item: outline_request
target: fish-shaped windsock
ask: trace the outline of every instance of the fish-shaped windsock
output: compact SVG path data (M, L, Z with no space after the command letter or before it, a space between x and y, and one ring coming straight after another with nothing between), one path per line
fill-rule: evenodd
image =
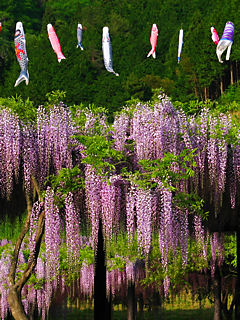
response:
M219 42L219 37L215 28L213 27L211 27L212 38L213 42L217 45Z
M226 49L227 49L226 60L229 60L231 51L232 43L233 43L234 25L231 21L227 22L224 29L223 34L217 46L216 51L217 56L220 63L223 63L221 56Z
M28 60L26 48L26 43L24 31L23 27L22 22L17 22L16 25L15 35L14 39L16 56L20 66L21 70L20 74L18 78L15 83L15 87L21 83L23 81L25 81L27 86L29 82L28 64Z
M77 39L78 41L77 48L80 47L82 51L83 50L84 50L83 46L82 45L82 32L83 32L82 28L82 24L79 23L77 27Z
M180 57L182 49L183 41L183 29L180 29L179 33L179 37L178 52L178 64L180 61Z
M152 47L147 56L148 58L151 54L153 57L154 58L156 58L156 50L158 34L158 29L156 24L153 24L151 31L150 42Z
M57 56L58 62L61 62L62 59L66 59L62 52L60 43L56 33L53 26L50 24L47 25L48 35L49 39L53 49L55 52Z
M104 62L105 67L107 70L108 71L116 75L117 76L119 76L119 74L114 71L113 68L112 50L110 37L109 34L109 28L107 27L103 27L102 42L102 47Z
M0 33L2 30L2 23L0 21Z

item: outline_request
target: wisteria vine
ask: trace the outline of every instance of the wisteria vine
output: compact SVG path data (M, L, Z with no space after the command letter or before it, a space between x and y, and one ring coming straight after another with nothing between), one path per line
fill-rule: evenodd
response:
M211 256L210 268L213 277L217 265L221 265L223 261L223 237L215 233L209 236L205 229L201 215L193 213L191 218L189 208L179 207L173 199L178 192L202 191L205 184L211 186L211 198L217 213L220 209L222 197L226 189L226 183L230 184L231 204L233 209L236 203L237 187L240 181L240 131L228 115L213 116L206 108L197 116L187 117L182 110L176 110L166 97L162 97L159 102L152 106L139 104L130 110L126 107L115 119L111 131L104 116L99 118L91 112L86 113L84 128L80 128L67 107L62 104L52 107L49 112L43 107L39 107L37 114L36 125L32 123L24 123L8 109L2 108L0 114L0 196L10 198L15 183L23 183L26 194L31 194L34 187L31 179L36 179L41 189L46 189L44 203L36 202L33 207L30 223L29 242L30 251L34 251L34 240L39 212L45 209L45 257L38 257L35 273L37 280L45 278L46 282L37 290L30 284L24 286L24 294L28 298L23 302L25 311L29 313L36 300L38 308L44 318L50 304L51 298L59 285L65 281L60 269L60 246L66 244L68 255L68 263L76 265L81 258L80 252L87 245L81 234L84 222L90 226L87 243L94 251L97 245L99 218L102 222L104 238L108 241L126 231L129 245L137 238L139 253L147 262L151 252L153 237L158 234L159 255L164 276L163 281L164 293L168 294L171 282L168 266L170 257L176 257L181 253L182 269L186 268L188 261L188 241L191 237L197 241L200 254L206 261L209 251ZM142 169L138 161L162 159L167 152L178 156L186 148L195 154L196 167L191 168L195 171L194 177L176 182L169 180L169 187L161 183L161 178L153 177L156 186L141 187L131 177ZM123 174L121 170L123 164L116 164L115 172L108 176L99 175L93 165L80 162L85 156L85 147L72 135L83 134L93 136L101 130L103 135L111 133L112 145L115 149L123 153L129 175ZM76 190L63 195L62 207L58 208L54 196L56 192L44 183L49 174L57 174L63 168L72 169L75 164L81 169L85 184L84 195L78 208L79 201ZM121 285L137 279L137 272L133 261L127 260L124 272L109 270L107 276L107 290L114 295ZM79 265L79 287L84 295L93 296L93 276L94 270L92 265L82 261ZM10 261L9 254L2 255L0 266L1 303L0 308L2 320L6 316L8 307L7 300L6 278ZM169 165L169 169L177 174L180 170L181 164L174 162ZM235 139L231 141L231 133L238 131ZM191 220L193 228L189 228Z

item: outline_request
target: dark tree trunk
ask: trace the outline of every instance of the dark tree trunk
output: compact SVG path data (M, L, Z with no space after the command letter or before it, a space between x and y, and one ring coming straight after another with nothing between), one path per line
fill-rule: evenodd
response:
M228 301L229 293L228 289L226 289L222 291L222 298L221 305L224 316L226 320L232 320L233 318L233 311L235 304L235 296L233 296L233 298L231 302L230 307Z
M236 81L236 83L239 79L238 72L238 62L236 59L235 64L236 71L235 73L236 77L235 75Z
M153 296L153 307L154 315L154 319L159 319L159 310L161 306L161 299L159 293L159 292L154 291Z
M98 241L96 253L95 258L95 264L94 287L94 320L104 319L109 320L110 320L109 316L107 299L106 296L106 272L105 255L104 242L102 228L102 223L100 218L99 222Z
M127 305L127 319L130 320L135 320L136 318L136 306L135 289L135 284L131 282L131 283L128 284L128 288Z
M106 319L107 319L111 320L112 318L112 311L113 313L112 304L112 296L111 291L107 300L107 310Z
M140 293L139 298L139 316L141 320L144 319L144 302L142 293Z
M238 222L237 239L237 275L235 291L235 320L239 320L240 318L240 217L238 217Z
M216 267L216 269L213 281L213 285L214 303L214 320L222 320L221 303L221 281L220 272L218 267Z

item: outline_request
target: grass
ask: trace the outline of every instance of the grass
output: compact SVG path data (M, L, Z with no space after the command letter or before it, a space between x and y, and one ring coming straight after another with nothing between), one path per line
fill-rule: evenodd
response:
M163 310L159 309L154 311L149 311L151 312L146 311L141 315L139 312L137 315L137 320L178 320L213 320L213 308L206 308L198 310L194 309L189 309L185 310L183 309L167 310ZM83 310L75 309L67 310L65 314L62 313L62 317L58 315L57 317L49 317L48 320L63 320L61 319L70 320L93 320L93 310L87 309ZM114 310L112 316L112 320L127 320L127 311L125 310L122 311Z
M24 224L24 221L26 217L26 215L25 214L20 217L18 217L13 221L12 221L7 217L9 216L5 216L3 220L0 221L0 240L3 239L11 240L14 243L17 239L18 238Z

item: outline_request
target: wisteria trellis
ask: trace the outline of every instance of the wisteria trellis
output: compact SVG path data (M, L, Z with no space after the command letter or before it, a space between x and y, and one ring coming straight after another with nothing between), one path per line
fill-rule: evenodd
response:
M160 179L156 179L157 187L153 189L143 189L121 176L120 172L113 173L108 181L99 176L90 164L80 165L81 160L84 156L84 146L80 145L73 136L79 133L94 136L94 124L99 120L105 134L107 125L105 116L99 117L87 110L85 128L80 129L75 123L69 110L65 105L54 106L49 112L42 107L38 108L36 125L23 122L9 110L4 108L0 110L0 196L10 198L14 181L18 182L20 170L23 170L25 192L30 194L33 187L31 180L33 175L42 189L47 176L57 172L63 168L72 168L77 165L82 168L85 181L85 202L83 206L85 211L80 213L74 193L68 193L65 199L65 214L60 213L54 202L54 191L47 187L45 201L34 203L31 220L29 246L33 251L33 237L39 212L44 208L45 212L45 228L46 262L39 256L35 272L38 279L44 276L47 280L43 287L35 292L33 287L26 285L24 289L30 298L24 302L26 313L33 300L37 297L39 311L44 315L49 306L51 296L61 280L64 287L64 279L59 280L59 248L64 239L59 236L65 222L66 242L69 258L73 264L77 262L80 247L87 245L81 235L81 220L80 216L84 214L91 227L91 236L87 241L92 247L96 247L99 219L102 219L105 240L112 238L113 233L124 227L130 242L137 235L139 249L146 258L149 254L153 232L159 235L159 253L165 275L164 284L165 294L167 294L171 281L168 274L168 257L170 252L175 253L178 248L181 252L183 269L187 264L188 254L187 245L188 239L191 235L189 229L189 213L187 209L179 208L174 205L172 191L163 185ZM178 190L185 192L203 187L203 180L210 184L212 192L211 196L216 208L219 209L226 182L226 170L228 157L232 157L231 184L231 204L235 207L236 185L240 180L240 131L231 146L229 135L235 127L229 115L222 114L217 118L205 108L198 117L188 117L181 111L175 110L166 96L153 106L139 104L132 110L125 109L114 119L112 137L116 150L123 152L131 163L129 167L133 172L138 169L138 161L144 159L152 160L162 158L167 151L178 155L185 148L191 150L196 149L196 162L195 175L192 179L179 181ZM201 255L207 259L207 245L210 240L212 258L211 269L213 275L217 263L221 264L223 257L223 238L215 234L210 236L204 230L200 216L194 216L194 235L201 247ZM2 254L0 262L1 316L3 320L7 310L7 296L8 288L4 285L10 260L8 255ZM80 287L85 294L92 295L93 285L93 267L83 262L80 274ZM116 291L118 287L112 271L109 271L107 277L108 290ZM123 283L127 279L134 279L132 261L126 263L126 274ZM170 169L178 172L179 166L174 163ZM133 150L129 152L129 142L133 143ZM86 285L85 281L91 282L91 285ZM227 152L230 147L233 153ZM55 277L55 282L49 280Z

